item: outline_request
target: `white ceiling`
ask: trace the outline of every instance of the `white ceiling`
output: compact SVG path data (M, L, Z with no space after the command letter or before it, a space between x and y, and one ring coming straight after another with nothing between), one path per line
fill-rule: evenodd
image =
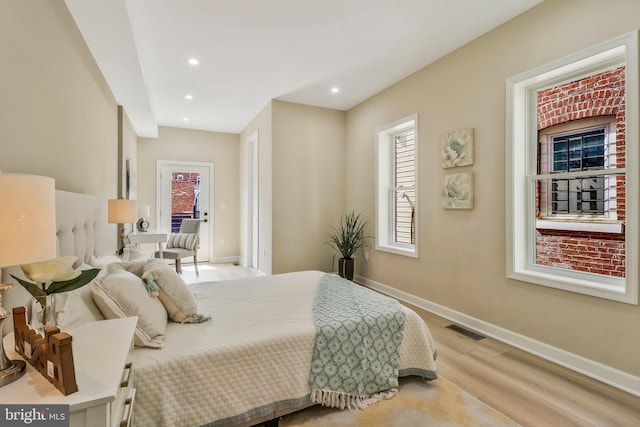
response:
M387 87L537 4L543 0L177 0L65 0L67 5L118 102L125 108L139 136L156 137L158 125L237 133L272 99L282 100L343 110L347 110ZM192 57L199 58L200 64L194 67L186 62ZM332 86L341 89L338 94L330 93ZM193 95L193 100L184 99L186 94Z

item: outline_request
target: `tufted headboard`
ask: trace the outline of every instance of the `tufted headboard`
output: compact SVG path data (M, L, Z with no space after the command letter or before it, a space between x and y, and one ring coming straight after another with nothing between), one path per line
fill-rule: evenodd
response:
M98 256L110 251L116 251L116 233L115 226L107 223L107 200L99 197L57 190L56 195L57 250L59 256L73 255L78 256L80 262L88 263L91 256Z
M116 225L107 223L107 199L89 195L56 190L56 194L57 254L61 256L74 255L79 257L78 263L89 263L91 256L99 256L109 252L115 252L117 241ZM13 307L24 305L30 306L32 296L19 285L15 284L12 288L4 292L3 306L11 313ZM19 267L12 267L2 270L1 283L16 282L9 276L21 274ZM11 315L4 323L2 332L3 336L13 328L13 320Z

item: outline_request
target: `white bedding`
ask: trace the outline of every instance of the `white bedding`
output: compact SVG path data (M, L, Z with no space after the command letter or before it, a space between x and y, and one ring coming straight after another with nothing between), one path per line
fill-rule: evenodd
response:
M136 348L134 355L134 372L137 391L134 417L136 426L161 426L237 425L262 417L275 417L280 411L307 405L310 391L308 383L310 365L315 339L315 329L311 314L316 284L323 272L308 271L256 278L194 284L190 286L196 297L200 313L212 315L213 320L199 324L168 324L164 349ZM434 345L427 327L415 312L407 309L399 368L401 375L435 375Z

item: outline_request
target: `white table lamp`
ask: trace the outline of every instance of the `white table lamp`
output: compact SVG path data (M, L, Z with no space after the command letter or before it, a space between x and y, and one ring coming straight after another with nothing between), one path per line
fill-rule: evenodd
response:
M51 178L40 176L0 173L0 237L2 241L0 248L0 268L37 262L56 258L55 180ZM9 360L4 351L2 340L0 340L0 387L19 379L24 374L26 366L24 360ZM5 319L10 315L0 303L0 333ZM12 284L0 284L0 297L4 290L10 288Z

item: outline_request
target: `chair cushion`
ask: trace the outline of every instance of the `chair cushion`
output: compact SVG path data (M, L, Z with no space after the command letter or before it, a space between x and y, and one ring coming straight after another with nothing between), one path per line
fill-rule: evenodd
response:
M178 259L192 256L196 253L192 250L190 250L179 248L172 248L163 250L162 254L163 258L170 259ZM155 256L160 258L160 253L156 252Z
M167 244L166 248L181 248L190 250L194 250L198 238L198 234L194 233L176 233L170 235Z

